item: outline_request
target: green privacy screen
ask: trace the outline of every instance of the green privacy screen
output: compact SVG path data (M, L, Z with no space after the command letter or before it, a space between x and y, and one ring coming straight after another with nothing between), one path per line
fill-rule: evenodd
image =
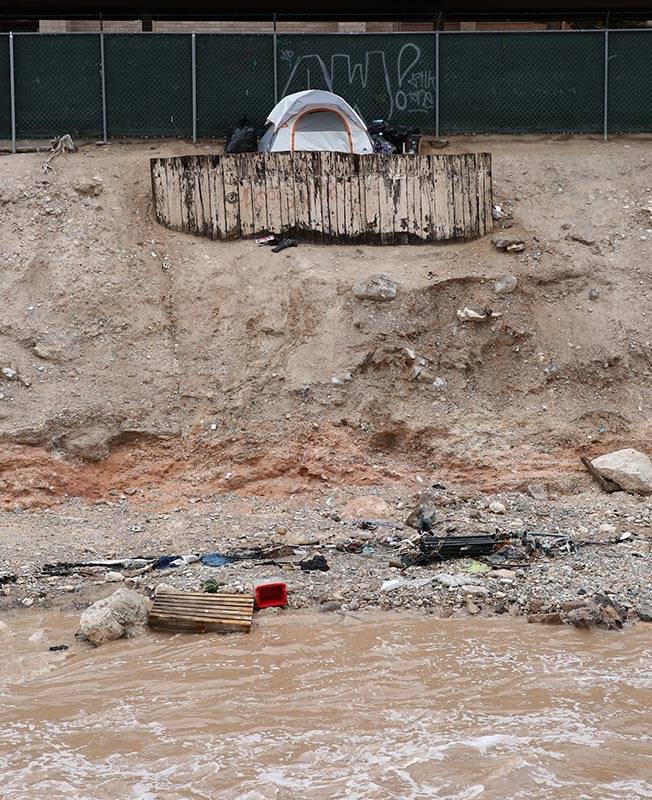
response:
M234 34L228 35L196 34L197 101L197 128L199 137L224 136L237 121L245 116L261 133L266 118L274 103L274 37L262 35Z
M518 33L440 34L440 109L442 133L498 133L593 132L602 130L603 123L604 49L604 32L567 32Z
M609 130L615 132L635 132L652 131L652 31L614 31L609 33L609 88L608 116Z
M9 138L11 134L10 86L9 69L9 39L8 35L0 35L0 138Z
M501 133L602 133L604 122L605 46L608 42L608 132L652 132L652 29L606 31L494 32L358 34L195 34L196 122L198 137L222 136L244 116L260 131L275 101L275 85L278 97L309 88L323 88L341 95L355 107L367 122L381 117L393 125L415 126L424 131L445 134ZM192 34L104 34L106 119L108 136L165 136L189 138L193 131ZM88 138L102 136L101 34L13 34L17 138L49 138L65 133ZM0 35L0 137L11 136L9 35Z
M74 136L99 136L102 129L100 51L99 36L92 34L76 34L72 36L53 34L32 34L13 36L14 50L16 117L16 126L19 137L50 138L68 133Z
M278 36L277 55L279 97L306 89L326 89L342 96L368 121L381 117L394 125L416 126L424 130L434 130L435 115L435 36L431 34L299 35Z
M192 135L192 83L191 36L183 34L105 34L107 122L108 131L114 136L175 136L186 137Z

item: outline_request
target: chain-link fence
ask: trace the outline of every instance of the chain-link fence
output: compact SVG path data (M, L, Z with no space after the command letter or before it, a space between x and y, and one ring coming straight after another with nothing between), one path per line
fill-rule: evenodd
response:
M202 138L222 136L244 116L261 132L268 113L280 97L306 88L323 88L344 96L368 122L377 118L438 134L641 132L652 131L652 30L527 32L441 32L405 34L24 34L0 35L0 138L41 138L67 133L78 136L166 136Z

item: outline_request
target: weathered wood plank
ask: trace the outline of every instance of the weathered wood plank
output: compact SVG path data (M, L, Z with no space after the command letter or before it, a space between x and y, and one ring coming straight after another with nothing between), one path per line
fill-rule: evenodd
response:
M311 153L293 153L294 165L294 191L297 226L298 231L308 239L310 238L311 224L311 215L309 182L310 178L308 157Z
M240 221L240 207L239 184L238 175L236 169L235 155L229 155L222 158L223 181L225 206L225 238L230 239L238 238L242 235Z
M309 210L309 221L310 239L314 241L320 241L323 235L323 223L321 189L321 160L319 152L310 152L306 154L306 171L307 169L306 181Z
M272 233L280 234L284 232L284 226L283 205L281 201L281 190L279 174L279 168L277 154L271 153L264 157L265 165L265 184L267 196L266 200L267 206L267 230Z
M409 224L409 208L406 166L406 157L402 155L392 155L393 190L394 218L393 226L395 236L394 241L398 244L407 244L409 240L408 236Z
M168 186L166 172L166 159L152 158L150 162L152 190L154 201L154 210L156 219L159 224L169 227L170 223L168 201Z
M451 167L451 181L453 208L453 228L454 238L463 238L464 234L464 204L462 175L463 169L463 161L460 155L452 156L450 163Z
M488 153L481 153L482 172L484 189L484 216L485 220L484 229L485 233L490 233L493 229L493 218L492 214L493 210L492 175L492 166L491 155Z
M349 160L348 167L348 179L347 177L349 196L349 239L353 242L360 242L364 231L363 216L363 201L364 196L363 181L360 169L360 162L363 157L355 155Z
M217 239L224 238L226 229L225 222L224 195L224 190L221 159L217 156L208 156L209 188L211 196L211 226L210 235L212 239Z
M328 210L329 232L329 241L334 242L338 241L339 237L339 226L337 196L337 165L334 153L322 153L322 167L326 181L326 194Z
M394 244L394 180L392 155L386 159L382 159L378 185L379 195L380 240L382 244Z
M379 158L376 154L361 159L362 180L364 189L364 208L363 212L364 234L364 242L371 244L378 240L380 232L379 179Z
M233 156L238 186L240 221L240 235L244 238L250 238L255 234L254 222L253 179L252 161L253 154L235 154Z
M268 228L267 190L266 181L266 160L264 154L254 153L251 159L252 163L250 168L251 178L251 186L253 213L253 231L254 235L260 235L267 232Z

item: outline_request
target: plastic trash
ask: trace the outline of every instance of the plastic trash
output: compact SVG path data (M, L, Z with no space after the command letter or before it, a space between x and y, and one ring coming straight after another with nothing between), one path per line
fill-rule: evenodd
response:
M259 584L255 589L255 600L257 608L261 609L271 607L285 607L287 604L287 588L285 583L281 582Z
M206 566L214 567L218 567L233 563L234 559L227 556L224 556L216 553L214 554L206 554L201 557L201 563Z

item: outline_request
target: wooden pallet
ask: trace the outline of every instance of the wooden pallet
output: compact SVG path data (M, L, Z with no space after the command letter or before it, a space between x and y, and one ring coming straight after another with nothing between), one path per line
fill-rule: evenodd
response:
M183 592L168 592L155 595L153 607L149 613L149 627L165 630L203 633L208 631L227 632L249 632L252 622L254 603L254 597L239 594Z

